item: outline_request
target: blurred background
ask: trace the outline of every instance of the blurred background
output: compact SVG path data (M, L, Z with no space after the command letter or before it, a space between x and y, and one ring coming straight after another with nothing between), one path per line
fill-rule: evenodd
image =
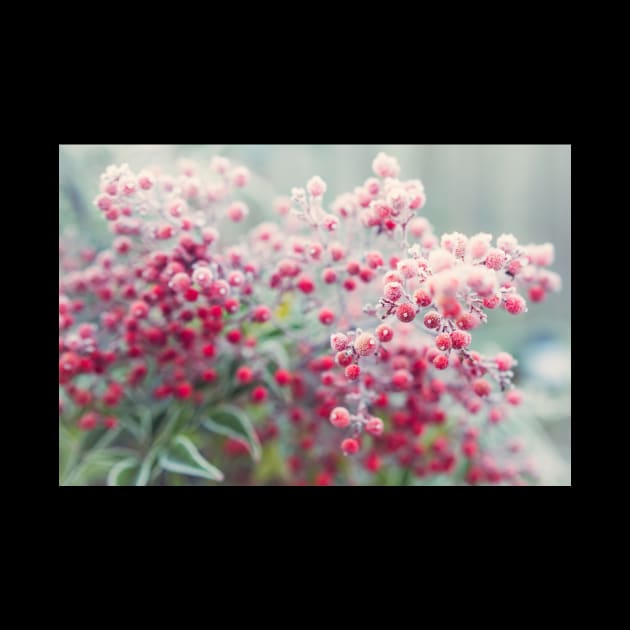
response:
M250 168L254 176L249 190L251 214L245 227L274 218L270 205L275 196L288 195L293 186L302 186L316 173L328 183L327 202L331 203L337 195L351 190L371 175L371 161L381 150L398 158L402 179L421 178L427 193L427 203L422 212L434 225L436 234L457 231L470 235L482 231L494 234L513 233L522 244L553 242L557 253L553 269L562 276L563 290L531 308L527 314L516 319L502 311L491 314L489 324L475 334L476 348L485 353L501 348L513 353L519 361L517 383L527 394L527 402L514 420L520 425L529 449L533 452L545 483L570 484L571 432L570 314L571 296L571 145L59 145L59 191L60 233L81 233L81 239L95 247L106 247L110 238L104 221L92 205L101 172L110 164L127 162L134 171L155 165L173 172L177 158L191 158L206 164L215 155L223 155Z

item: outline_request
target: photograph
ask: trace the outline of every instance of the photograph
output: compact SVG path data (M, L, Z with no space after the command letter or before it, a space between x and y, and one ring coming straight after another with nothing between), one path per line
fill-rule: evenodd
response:
M59 144L59 486L571 486L571 145L547 144Z

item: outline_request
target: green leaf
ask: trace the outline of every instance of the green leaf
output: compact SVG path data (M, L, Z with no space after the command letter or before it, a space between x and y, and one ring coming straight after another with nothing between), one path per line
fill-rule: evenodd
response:
M132 485L136 476L139 465L137 460L134 456L121 461L112 467L107 477L107 486L121 486Z
M259 462L261 455L261 447L260 442L249 416L241 409L233 405L228 404L224 404L215 408L211 413L211 417L202 422L202 426L208 430L218 434L240 440L244 440L247 444L253 460Z
M223 473L204 458L189 438L179 435L173 441L170 446L160 457L159 461L162 468L169 471L191 476L200 477L216 481L222 481L224 477Z

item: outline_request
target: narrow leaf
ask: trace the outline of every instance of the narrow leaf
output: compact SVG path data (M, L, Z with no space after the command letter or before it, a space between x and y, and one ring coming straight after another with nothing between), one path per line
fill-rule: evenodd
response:
M239 440L243 440L247 443L252 459L256 462L260 460L261 454L261 446L258 436L248 415L241 409L235 406L228 404L223 404L214 409L211 413L211 417L204 421L201 425L212 432Z
M223 473L204 458L189 438L180 435L175 438L166 452L162 454L159 461L163 469L170 471L192 476L200 477L216 481L222 481L224 477Z

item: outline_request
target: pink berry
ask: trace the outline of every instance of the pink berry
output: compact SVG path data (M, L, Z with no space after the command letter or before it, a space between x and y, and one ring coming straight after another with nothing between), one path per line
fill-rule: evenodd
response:
M432 300L431 296L423 289L417 289L413 295L415 301L419 306L424 307L431 305Z
M488 396L491 392L491 385L486 380L482 379L476 379L472 384L473 391L479 396L482 397Z
M522 396L521 392L515 389L512 389L507 393L506 398L507 402L512 405L517 406L522 402Z
M137 319L141 319L146 318L149 312L149 306L143 301L135 301L131 306L130 310L130 314Z
M390 177L394 178L399 176L400 168L397 159L382 152L380 152L374 160L372 164L373 173L382 178Z
M385 298L393 302L397 302L403 294L403 289L402 285L398 282L388 282L384 287L383 291Z
M228 207L227 212L228 216L232 222L240 222L247 216L249 211L247 206L242 202L234 202Z
M375 417L371 417L368 421L365 426L366 431L372 435L376 437L381 436L384 430L384 425L383 421L379 418Z
M184 293L190 288L191 282L190 278L185 272L181 272L174 275L171 279L169 283L169 287L174 291L178 293Z
M471 336L468 332L457 330L450 333L452 348L457 349L461 349L469 346L472 340Z
M350 423L350 416L349 412L346 408L342 407L337 407L332 410L330 414L329 419L332 425L338 428L343 428L347 427Z
M336 351L340 352L346 348L348 344L348 338L345 334L337 332L331 335L330 340L331 348Z
M475 328L481 323L478 317L472 313L468 312L460 314L457 318L455 323L460 329L465 330L470 330Z
M374 269L381 267L384 263L382 255L377 251L372 251L367 253L365 259L367 264L369 268Z
M208 288L211 286L213 279L213 275L209 268L205 267L197 267L192 274L192 281L197 284L203 288Z
M526 306L525 300L521 296L516 294L508 295L504 300L503 305L506 311L514 315L522 313L525 310Z
M435 329L440 325L441 319L440 315L435 311L431 311L426 313L423 320L425 326L430 329Z
M394 332L390 325L384 324L380 324L375 330L376 335L381 342L387 342L393 340Z
M80 429L88 431L96 428L98 418L95 412L88 412L80 418L78 424Z
M463 443L462 448L462 453L465 457L470 458L474 457L478 452L478 443L472 440L468 440Z
M354 342L354 347L357 353L361 356L367 356L373 353L376 347L376 340L371 334L367 333L362 333L357 336Z
M394 372L392 376L391 382L393 387L398 390L406 390L410 388L413 381L412 377L409 371L405 369L399 369Z
M247 185L250 177L249 169L241 166L234 169L231 174L231 178L232 182L236 187L241 188Z
M337 278L337 274L335 270L331 268L325 268L322 273L322 280L327 284L332 284L336 282Z
M539 285L535 285L530 287L528 293L529 298L532 302L537 303L543 301L546 295L544 288Z
M500 371L506 371L511 369L514 364L514 360L512 356L508 353L504 352L500 352L495 356L494 360L497 366Z
M345 369L345 376L350 380L357 380L360 375L360 367L355 364L350 364Z
M443 354L439 354L434 357L432 364L438 369L443 370L447 368L449 363L449 360L447 356Z
M451 349L452 343L451 338L448 334L444 333L436 336L435 343L437 348L442 351L446 351Z
M327 308L322 308L319 312L318 317L320 322L324 325L331 325L335 320L335 315L333 311Z
M306 187L309 194L313 197L320 197L326 192L327 188L326 184L322 178L318 176L313 176L307 183Z
M485 308L492 309L496 308L500 304L501 300L500 295L496 294L491 296L483 298L483 304Z
M500 249L496 248L492 248L486 253L485 265L489 268L498 271L502 267L506 260L506 256L505 252Z
M261 323L267 322L271 317L272 313L270 308L264 305L259 305L254 308L252 312L251 317L254 322Z
M416 315L416 310L414 306L409 303L402 303L396 310L396 315L398 319L402 322L406 323L410 322L414 320Z

